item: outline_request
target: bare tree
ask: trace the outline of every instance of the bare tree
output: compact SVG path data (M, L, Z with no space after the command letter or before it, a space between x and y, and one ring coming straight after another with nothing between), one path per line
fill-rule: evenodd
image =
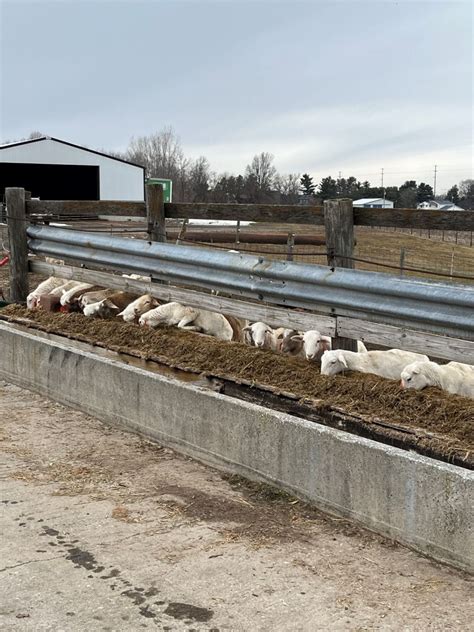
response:
M263 193L271 191L277 171L273 164L274 156L267 152L262 152L259 154L254 156L252 161L246 168L246 174L247 178L253 178L255 182L257 190L258 191Z
M193 201L199 202L203 202L207 201L210 181L210 166L208 160L203 156L201 156L192 164L189 170L189 186Z
M277 175L274 180L274 186L280 195L282 203L292 204L298 202L300 187L300 174L289 174L285 175Z
M177 201L183 201L189 196L188 185L188 172L190 165L190 160L186 158L182 149L179 137L177 137L171 127L165 127L160 131L152 134L131 139L126 153L127 159L145 167L147 177L157 177L173 179L173 186L174 196Z

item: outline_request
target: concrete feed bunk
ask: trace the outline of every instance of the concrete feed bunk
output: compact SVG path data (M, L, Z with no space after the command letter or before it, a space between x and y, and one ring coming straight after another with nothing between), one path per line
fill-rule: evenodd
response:
M328 511L351 518L368 527L438 559L473 571L474 475L468 470L441 462L247 402L124 363L118 356L101 357L89 346L83 349L65 340L1 323L0 375L5 379L34 390L114 424L136 431L206 462L257 480L272 482ZM181 343L181 361L194 361L185 353L193 334L185 334L180 343L171 332L150 332L144 344L155 348L159 339L162 353L166 354L165 334L172 337L168 344L177 354ZM211 345L206 354L199 348L201 363L224 366L228 374L235 370L235 353L219 359L219 348ZM315 398L318 378L309 379L309 371L317 372L313 366L290 364L290 369ZM382 394L373 379L364 377L360 407L366 405L366 413ZM247 361L256 372L264 370L266 353L245 349ZM400 392L401 410L415 396L425 411L439 409L439 399L430 407L420 394ZM455 405L459 419L463 416L467 427L473 408L463 410L461 398L448 398L446 405ZM132 325L122 324L119 334L124 343L133 344ZM333 381L321 380L320 393L336 391ZM70 323L83 316L54 316ZM274 367L273 376L281 370L270 352ZM336 385L342 386L348 379L343 377ZM90 327L100 327L99 323L91 323Z

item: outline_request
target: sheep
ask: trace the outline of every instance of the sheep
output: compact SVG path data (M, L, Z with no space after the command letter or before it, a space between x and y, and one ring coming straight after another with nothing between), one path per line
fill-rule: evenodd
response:
M49 294L51 291L65 283L65 280L57 277L50 277L39 284L27 297L27 308L32 309L36 307L39 302L40 296Z
M320 332L316 330L309 330L301 334L299 333L291 337L291 340L295 342L302 341L302 349L304 356L307 360L315 360L318 356L319 358L324 351L331 349L331 338L326 336L322 336Z
M417 361L427 361L430 359L425 355L397 349L392 349L385 351L368 351L364 353L360 353L343 350L328 350L323 353L321 361L321 373L325 375L335 375L345 370L352 370L367 373L371 373L389 379L399 379L402 371L408 364Z
M293 329L288 329L286 328L277 334L278 339L280 340L278 350L287 355L294 357L304 357L303 344L303 333Z
M77 302L82 294L91 288L102 289L87 283L81 283L76 286L64 292L60 298L60 302L62 306L70 305Z
M469 373L474 372L474 365L462 363L454 361L450 361L452 362L448 362L446 366L452 366L457 368L463 371L467 371Z
M87 292L81 295L78 302L81 308L91 304L96 303L116 293L116 289L112 289L103 289L95 291Z
M116 316L122 317L125 322L137 322L140 316L158 306L160 303L149 294L141 296L131 303L122 311Z
M70 281L66 281L61 285L53 289L49 294L57 297L60 298L64 292L76 287L81 283L73 280L68 280Z
M117 315L117 313L124 309L132 302L136 300L136 295L125 293L127 292L115 292L97 302L85 305L83 311L84 315L88 317L109 318Z
M147 312L140 317L139 324L145 326L156 327L161 324L169 326L175 325L179 328L200 332L215 337L219 339L228 341L232 340L233 334L232 328L228 320L221 314L201 309L188 307L176 302L172 302L167 304L157 307Z
M411 388L420 390L428 386L435 386L450 393L472 398L474 398L474 372L456 365L462 364L453 362L446 365L439 365L434 362L428 361L416 361L404 367L401 373L401 386L406 389Z
M245 329L249 324L247 320L241 319L231 315L224 314L224 316L231 326L233 331L232 341L240 342L245 344Z
M275 345L273 338L273 330L265 323L261 321L257 321L251 325L244 326L243 331L249 333L248 343L249 345L264 349L272 349Z

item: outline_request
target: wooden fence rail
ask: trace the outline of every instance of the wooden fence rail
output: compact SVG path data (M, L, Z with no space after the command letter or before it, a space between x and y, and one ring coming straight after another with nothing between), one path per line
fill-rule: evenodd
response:
M247 204L189 203L164 203L164 218L214 220L224 220L315 225L324 225L324 211L322 206ZM354 225L400 228L409 228L458 231L474 231L474 211L447 211L408 209L382 209L353 207ZM26 214L73 216L113 216L146 217L146 202L100 201L53 201L31 200L26 202Z

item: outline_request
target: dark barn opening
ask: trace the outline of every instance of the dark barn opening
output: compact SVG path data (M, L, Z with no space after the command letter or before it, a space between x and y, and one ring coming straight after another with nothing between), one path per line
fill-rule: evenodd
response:
M38 197L44 200L99 200L99 166L16 163L10 163L0 163L0 193L3 197L5 187L21 187L31 192L32 197Z

